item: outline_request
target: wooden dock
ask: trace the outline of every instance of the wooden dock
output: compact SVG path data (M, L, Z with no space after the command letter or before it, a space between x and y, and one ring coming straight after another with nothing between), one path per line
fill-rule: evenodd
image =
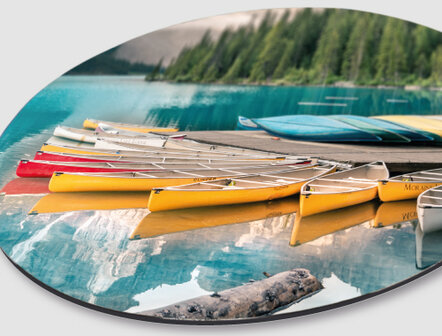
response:
M262 150L285 154L314 157L318 157L325 160L331 160L350 163L355 165L359 165L381 160L386 163L392 175L427 169L442 168L442 147L432 146L392 145L370 145L354 144L322 143L290 140L286 139L277 139L263 131L187 131L187 138L203 142L212 144L236 146L245 148Z

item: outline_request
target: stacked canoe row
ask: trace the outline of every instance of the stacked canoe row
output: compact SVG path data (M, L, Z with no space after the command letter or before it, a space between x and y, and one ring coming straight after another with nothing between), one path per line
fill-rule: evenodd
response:
M264 130L271 134L296 140L324 142L350 142L403 144L442 144L442 116L387 115L383 116L367 117L355 115L330 115L326 116L304 115L287 115L283 116L254 119L250 119L240 116L238 120L238 129L245 130Z
M350 169L312 159L234 147L212 145L187 140L184 135L165 136L134 131L135 125L124 125L123 133L119 133L119 124L113 125L99 122L94 131L57 127L52 138L36 153L33 160L21 160L17 168L17 175L31 179L32 185L39 179L50 179L48 188L50 192L65 193L67 203L69 199L68 193L73 192L86 194L92 192L106 194L110 192L122 192L128 195L128 204L133 200L133 208L141 204L153 212L202 207L249 203L283 198L300 193L299 210L300 218L368 202L378 198L385 202L419 198L423 212L421 217L441 218L440 214L442 197L438 198L438 186L442 186L442 169L418 172L390 178L388 170L383 162L376 162ZM43 208L38 203L30 213L41 213ZM438 211L439 217L427 214L429 208ZM136 196L137 192L145 193L142 201ZM431 227L437 225L430 219ZM111 204L113 197L107 196ZM430 188L428 194L421 194Z

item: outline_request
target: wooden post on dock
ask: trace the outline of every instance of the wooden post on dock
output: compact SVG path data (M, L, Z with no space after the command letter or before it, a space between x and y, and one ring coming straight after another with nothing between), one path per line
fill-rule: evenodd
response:
M260 316L268 314L276 309L292 303L306 295L313 293L323 288L320 282L306 269L293 269L293 270L282 272L262 280L253 282L240 286L209 295L202 296L170 305L166 307L142 312L138 314L158 317L166 319L191 320L208 320L227 319L248 318Z

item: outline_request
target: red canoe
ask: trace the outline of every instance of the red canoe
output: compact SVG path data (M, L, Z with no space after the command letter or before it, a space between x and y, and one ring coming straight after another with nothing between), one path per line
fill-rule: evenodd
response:
M149 171L159 169L150 169L142 168L138 169L133 167L119 168L105 167L106 163L97 162L95 167L93 162L57 162L45 161L25 160L21 160L16 170L16 175L20 177L51 177L54 172L85 172L90 173L113 172Z

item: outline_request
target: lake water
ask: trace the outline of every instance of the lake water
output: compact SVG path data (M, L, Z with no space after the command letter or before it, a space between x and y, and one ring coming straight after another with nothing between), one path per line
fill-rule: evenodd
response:
M415 204L405 203L393 210L384 204L370 203L317 217L313 216L296 222L297 198L239 207L224 207L212 213L219 226L198 228L184 232L174 216L164 215L164 229L152 228L153 215L144 209L92 210L28 216L28 212L42 196L2 196L0 203L0 245L12 259L39 280L73 297L111 309L134 312L166 305L188 298L229 288L264 278L263 271L273 274L297 267L307 268L324 283L325 289L316 295L288 308L284 312L314 307L336 302L384 288L409 277L440 260L442 255L442 235L422 236L417 225ZM177 126L182 130L235 129L237 115L253 117L299 113L325 114L329 113L386 114L440 114L441 92L303 87L212 86L144 82L141 77L62 77L34 96L2 135L0 147L1 185L14 178L16 163L21 158L29 158L51 134L57 123L79 128L84 118L91 118L166 126ZM323 106L299 105L298 102L338 102L326 97L358 97L358 100L339 100L347 106ZM387 99L407 102L389 103Z

